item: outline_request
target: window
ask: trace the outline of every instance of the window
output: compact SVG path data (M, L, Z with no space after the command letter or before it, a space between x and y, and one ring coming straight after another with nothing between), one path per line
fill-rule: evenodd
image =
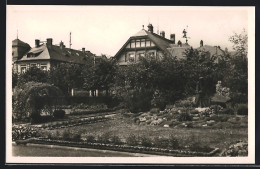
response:
M141 47L145 47L145 39L142 39L141 42Z
M149 39L147 42L146 40L146 47L152 46L150 44L150 43Z
M155 46L156 45L152 42L151 41L151 46Z
M140 45L141 41L140 40L136 40L136 47L141 47L141 43Z
M47 64L41 64L41 67L40 67L43 71L47 71Z
M26 65L21 65L21 73L25 73L26 71Z
M129 62L134 62L134 54L129 54Z
M135 48L135 41L133 39L131 42L131 48Z
M145 55L144 53L139 53L139 58L142 57L146 56Z
M38 65L36 63L32 63L31 62L30 67L36 67Z
M130 48L130 43L128 43L128 46L127 44L126 48Z

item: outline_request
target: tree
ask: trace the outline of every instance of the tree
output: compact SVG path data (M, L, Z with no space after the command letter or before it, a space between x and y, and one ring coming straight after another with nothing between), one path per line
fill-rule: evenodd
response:
M110 89L112 85L115 80L115 76L117 68L117 66L114 60L108 60L104 57L98 61L95 65L84 67L82 75L83 75L84 81L83 87L88 90L95 90L97 89L102 90L106 90L107 95L108 93L109 88Z
M247 57L248 47L248 37L247 33L244 28L243 30L240 34L236 33L233 33L235 34L229 37L229 41L233 43L233 48L237 53L236 52L237 56L238 56L242 58Z
M35 67L30 67L26 72L18 75L18 78L17 85L20 86L26 83L31 82L40 82L44 83L48 81L48 72L44 71L39 68ZM12 80L15 80L14 74L14 79Z
M62 91L58 88L53 85L46 83L33 82L29 82L18 87L13 96L13 116L14 118L19 120L30 117L34 120L40 119L41 111L42 110L47 108L48 109L50 114L52 113L52 106L57 104L61 104L63 100L61 99L63 95Z
M49 83L53 84L61 89L64 93L64 94L69 95L72 88L81 88L83 85L82 70L84 66L82 65L70 63L61 63L56 66L52 67L49 72Z

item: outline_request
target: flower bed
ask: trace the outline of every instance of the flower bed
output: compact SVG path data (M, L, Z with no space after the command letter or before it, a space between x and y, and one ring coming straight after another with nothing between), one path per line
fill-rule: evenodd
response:
M98 143L82 142L84 141L78 142L67 141L59 140L54 140L43 138L34 138L36 139L32 139L28 140L28 143L41 144L47 144L63 146L77 147L84 148L90 148L106 150L122 151L136 153L156 154L157 155L178 156L214 156L219 150L220 149L216 148L209 152L199 152L184 150L177 150L161 148L149 147L140 146L120 145L110 144Z

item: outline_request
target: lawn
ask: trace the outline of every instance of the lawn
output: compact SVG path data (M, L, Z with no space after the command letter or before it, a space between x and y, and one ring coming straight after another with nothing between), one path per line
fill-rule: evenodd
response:
M44 136L53 135L51 136L61 137L63 132L68 130L74 134L80 134L83 140L87 138L87 136L92 135L96 138L101 135L107 133L111 136L117 135L122 141L126 141L130 134L134 134L137 138L146 137L150 139L154 139L156 137L169 138L170 135L174 136L178 140L181 147L184 147L192 143L196 142L203 146L204 145L214 148L218 148L223 149L227 148L231 145L239 141L247 142L248 138L248 130L246 126L239 126L240 122L218 122L215 126L201 127L192 128L178 127L171 127L167 128L160 126L154 126L139 124L134 123L134 117L128 117L121 114L117 114L114 116L112 116L110 120L102 122L87 124L71 127L60 129L49 130L45 129L41 130L41 135ZM246 116L242 118L248 118Z

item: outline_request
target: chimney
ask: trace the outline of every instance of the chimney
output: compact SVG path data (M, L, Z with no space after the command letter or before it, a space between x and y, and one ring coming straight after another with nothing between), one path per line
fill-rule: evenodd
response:
M203 40L201 40L200 43L200 47L204 46L203 45Z
M85 53L85 48L82 48L82 51L84 55Z
M148 31L152 33L153 33L153 28L152 24L150 24L146 27L148 27Z
M52 38L47 38L47 46L52 46Z
M179 39L178 43L178 47L182 47L182 43Z
M41 40L35 39L35 47L39 47L40 41Z
M64 49L64 47L65 47L63 42L61 40L60 45L60 49Z
M160 37L161 36L165 38L165 31L161 31L160 33Z
M173 43L174 45L175 43L175 34L170 34L170 39Z

